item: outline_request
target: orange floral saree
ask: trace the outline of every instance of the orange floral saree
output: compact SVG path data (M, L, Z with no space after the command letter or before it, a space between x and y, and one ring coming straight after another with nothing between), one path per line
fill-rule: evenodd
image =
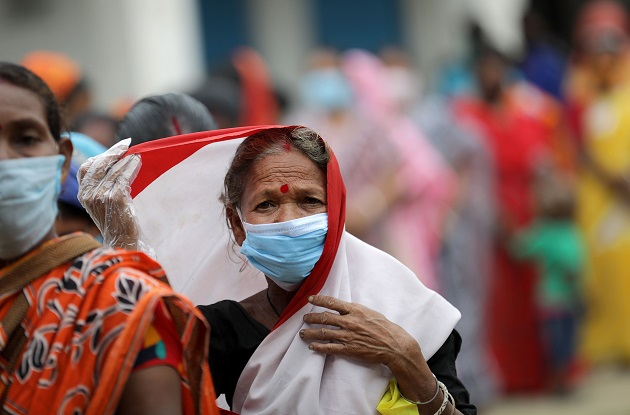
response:
M29 304L28 311L21 324L28 339L12 372L5 371L7 362L0 356L0 378L9 385L4 398L3 413L20 414L111 414L115 412L157 306L163 301L175 324L184 350L181 377L181 391L185 414L216 414L215 398L207 362L207 329L203 319L190 302L172 291L160 266L143 253L99 248L55 269L31 283L22 290ZM18 261L0 270L0 279L16 266L34 257L40 249L63 239L59 238L48 242ZM0 319L3 319L18 296L19 291L0 298ZM0 348L6 345L6 334L0 326Z

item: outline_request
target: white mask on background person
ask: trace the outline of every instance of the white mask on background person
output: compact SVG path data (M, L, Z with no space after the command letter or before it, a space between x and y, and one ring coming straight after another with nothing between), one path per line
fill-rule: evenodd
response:
M60 192L62 167L65 159L64 155L55 155L43 157L30 157L4 160L0 161L0 259L14 259L26 253L36 245L53 227L57 211L57 199Z

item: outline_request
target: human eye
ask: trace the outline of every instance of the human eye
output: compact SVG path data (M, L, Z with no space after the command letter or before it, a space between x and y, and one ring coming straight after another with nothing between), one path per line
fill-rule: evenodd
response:
M272 207L273 209L273 204L269 201L264 201L256 205L255 210L258 211L266 211L271 209Z
M326 204L321 200L319 198L313 197L307 197L304 199L304 203L307 205L314 206L321 206Z
M13 141L17 146L22 147L31 147L36 145L40 143L42 139L38 133L31 131L23 131L15 135Z

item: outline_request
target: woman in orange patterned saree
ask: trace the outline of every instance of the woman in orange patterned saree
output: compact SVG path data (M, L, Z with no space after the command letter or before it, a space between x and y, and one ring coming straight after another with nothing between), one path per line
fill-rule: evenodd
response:
M33 413L82 414L216 414L215 398L207 364L208 337L205 323L191 303L171 290L159 265L143 253L105 249L85 234L74 234L59 238L53 228L60 183L68 170L72 146L69 139L62 138L59 110L53 95L43 81L23 67L0 62L0 236L0 413L19 414Z

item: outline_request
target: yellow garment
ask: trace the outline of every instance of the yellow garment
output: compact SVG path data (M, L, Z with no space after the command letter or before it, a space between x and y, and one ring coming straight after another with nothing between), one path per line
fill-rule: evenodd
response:
M419 413L417 405L411 403L402 398L395 379L391 379L388 388L377 406L377 411L382 415L419 415Z
M594 362L617 360L630 361L630 275L630 203L621 201L588 171L582 171L578 179L578 203L577 222L582 232L586 246L587 259L585 281L588 311L584 329L583 350L587 358ZM583 119L584 129L584 149L606 172L622 177L630 172L630 88L620 86L609 93L593 99L586 108Z

